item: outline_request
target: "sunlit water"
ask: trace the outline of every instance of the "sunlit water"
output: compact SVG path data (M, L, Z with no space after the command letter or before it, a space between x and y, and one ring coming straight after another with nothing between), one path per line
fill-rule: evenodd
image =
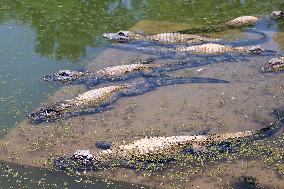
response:
M25 129L31 127L21 123L26 116L63 86L58 83L48 83L41 80L41 76L62 69L78 70L88 67L92 69L131 61L146 57L138 53L124 52L107 47L111 43L101 38L102 33L131 29L140 32L152 33L185 30L189 28L221 23L231 18L242 15L263 15L272 10L284 9L283 1L205 1L161 1L147 0L137 1L125 0L103 1L75 0L66 2L57 0L49 1L23 1L0 1L0 56L0 109L1 133L2 137L20 123ZM53 125L59 126L66 124L74 135L66 135L66 139L82 134L68 150L73 151L79 147L92 146L87 142L95 140L88 135L95 135L94 139L121 140L131 141L137 134L135 130L141 130L141 136L150 136L160 134L174 135L205 129L204 124L214 127L209 131L216 132L245 130L247 125L254 129L260 127L259 123L266 125L273 119L268 116L269 110L282 105L283 91L283 77L279 74L273 77L257 75L259 66L266 62L269 58L258 58L253 60L256 64L238 65L234 68L222 63L207 67L200 76L216 77L233 81L232 87L203 85L193 85L166 87L162 88L154 93L146 93L143 97L125 98L120 101L112 111L96 115L68 120ZM3 173L0 178L1 188L25 188L56 188L77 188L81 186L102 188L109 185L108 181L87 183L96 179L91 178L87 179L76 176L68 176L64 173L28 168L12 165L11 171L6 164L1 167ZM265 32L275 40L266 43L267 48L284 49L283 31L284 23L280 22L257 27ZM182 186L177 180L185 181L185 176L181 174L184 167L179 167L180 171L165 171L165 175L174 178L177 184L173 186ZM28 132L21 135L16 131L10 134L11 138L4 139L15 145L15 149ZM151 183L151 177L141 178L136 179L133 175L129 176L129 180L117 175L120 180L147 184ZM28 136L38 141L44 141L41 131L51 131L40 127L29 132L35 136ZM226 163L220 170L211 173L218 179L222 178L226 180L226 176L221 174L222 170L226 168ZM36 151L29 155L36 157L45 154L44 150L29 146ZM25 165L34 165L31 160L18 160L13 162ZM130 187L134 186L115 183L109 187ZM70 95L65 92L57 94L55 99L65 98L61 94ZM158 179L151 185L157 185L161 175L157 174ZM212 99L212 95L221 94L216 100ZM68 126L81 125L74 130ZM198 186L199 182L197 178L192 184ZM216 109L216 102L224 110ZM240 104L247 103L253 110ZM210 93L201 98L200 96L207 92ZM96 61L89 65L96 56ZM178 74L189 74L186 71ZM87 137L85 142L77 143L83 140ZM191 174L187 169L184 173ZM273 187L280 186L277 182ZM246 95L249 100L245 101ZM239 87L240 90L233 90Z

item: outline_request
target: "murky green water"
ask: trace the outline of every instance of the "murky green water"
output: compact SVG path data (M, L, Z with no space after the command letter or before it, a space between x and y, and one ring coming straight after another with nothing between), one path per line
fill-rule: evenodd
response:
M184 23L194 27L195 26L220 23L225 20L241 15L262 15L272 10L284 9L284 4L282 0L269 1L265 0L226 0L210 1L206 0L192 1L179 0L175 1L167 0L142 0L138 1L126 0L72 0L68 1L58 0L14 0L4 1L0 0L0 107L1 136L25 118L27 114L37 107L42 101L59 89L60 85L55 83L48 84L40 79L43 74L51 73L60 69L77 69L84 68L95 57L104 50L105 46L108 42L101 37L101 33L129 29L142 20L148 20ZM42 176L46 183L51 183L47 188L53 188L52 183L61 183L63 179L72 182L72 177L65 178L63 174L59 176L55 182L53 178L57 176L50 172L45 172ZM3 174L0 178L0 187L5 188L18 188L13 179L8 180ZM22 182L27 188L38 187L28 182ZM67 188L78 188L81 183L72 183ZM28 169L32 177L40 170ZM35 176L35 182L39 182L41 178ZM283 28L283 23L279 28Z

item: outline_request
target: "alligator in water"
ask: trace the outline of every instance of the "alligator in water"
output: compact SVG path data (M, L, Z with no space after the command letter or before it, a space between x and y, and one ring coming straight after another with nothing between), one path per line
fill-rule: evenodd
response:
M203 135L180 136L162 137L153 137L137 140L130 144L112 147L108 145L110 149L82 150L78 150L70 156L56 158L54 161L55 168L80 171L93 170L97 170L114 166L121 166L135 168L143 168L143 162L152 161L157 161L169 158L174 158L174 156L187 151L190 149L195 152L206 152L215 147L220 147L224 144L237 144L245 141L254 139L254 140L266 137L276 132L281 127L281 121L277 120L276 122L264 128L257 130L253 130L231 133L227 133ZM142 161L142 166L138 164Z
M216 39L197 35L186 34L174 33L163 33L154 35L150 35L140 34L129 31L120 31L116 33L104 33L103 36L104 37L110 40L112 40L120 42L139 41L154 41L162 43L196 43L209 42L213 42L220 41L220 39Z
M277 57L279 58L274 58L270 60L267 64L262 67L261 68L261 72L274 72L283 71L284 69L284 57Z
M144 78L139 78L130 82L118 84L91 90L81 94L73 99L58 102L49 106L44 106L37 111L29 114L28 118L35 123L45 122L55 120L59 118L64 118L73 116L85 113L91 113L96 112L102 108L106 107L115 101L120 97L127 96L132 96L142 94L149 91L154 90L158 87L162 86L179 84L192 83L228 83L228 81L210 78L186 77L171 77L166 75L157 76Z
M164 33L153 35L147 35L136 33L129 31L119 31L115 33L104 33L103 36L104 37L110 40L112 40L120 42L137 41L137 40L142 41L155 41L163 43L196 43L209 42L213 42L220 41L220 39L216 39L202 36L196 35L177 33ZM249 16L242 16L228 22L224 25L234 27L240 27L248 25L255 23L258 19L257 17Z
M198 45L194 45L186 47L180 47L176 48L176 51L179 52L190 52L204 54L217 54L232 53L236 53L255 54L261 54L267 52L275 52L271 50L266 50L262 48L259 46L234 46L224 45L212 43L205 43L207 44Z
M91 87L97 84L110 81L108 82L124 81L135 78L140 77L150 77L154 75L159 75L162 73L180 70L188 68L203 66L214 63L219 62L225 62L236 61L228 57L222 56L217 57L219 58L213 57L193 60L164 63L159 64L154 62L152 58L135 63L131 64L123 65L108 67L93 72L87 71L83 72L81 71L61 70L51 75L47 75L43 76L43 79L49 81L60 81L64 83L70 83L70 82L79 84L86 83L87 87Z
M269 14L261 17L249 16L241 16L227 22L215 25L212 25L199 28L192 28L188 30L179 31L179 33L186 34L199 33L203 33L218 32L223 31L234 28L240 28L245 27L250 25L254 25L257 22L261 20L273 19L277 19L283 17L284 17L284 12L282 11L274 11Z
M64 83L64 82L73 81L79 79L83 77L93 78L98 80L100 78L110 78L122 76L128 74L126 73L131 73L139 71L143 71L146 72L153 69L162 66L158 64L154 64L154 59L150 58L151 59L144 60L136 63L124 65L121 65L109 67L104 68L94 72L93 73L85 71L86 72L78 71L64 70L60 70L57 72L51 75L45 75L44 74L43 79L47 81L60 81Z
M208 37L184 33L180 32L170 33L163 33L152 35L141 34L129 31L119 31L115 33L105 33L104 32L103 37L108 39L120 42L139 41L153 41L163 43L171 43L175 44L186 43L194 43L213 42L217 42L222 40L220 39L212 38ZM241 27L253 24L259 19L257 17L249 16L242 16L237 18L236 18L228 22L224 25L219 26L219 27L224 29L228 27L230 28L233 27Z

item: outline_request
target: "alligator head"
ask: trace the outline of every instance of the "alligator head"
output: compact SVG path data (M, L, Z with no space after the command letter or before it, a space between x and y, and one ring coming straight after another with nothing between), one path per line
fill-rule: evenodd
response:
M104 37L110 40L114 40L120 42L130 41L130 33L132 32L128 31L120 31L116 33L104 33L103 36Z
M52 108L43 108L45 107L42 108L38 111L31 113L28 115L28 119L29 119L33 122L39 122L47 120L49 118L54 118L59 116L60 114L61 113L57 110Z
M284 57L279 57L281 58L274 58L270 60L267 64L262 67L261 67L260 71L263 72L275 72L279 71L284 70Z
M276 17L281 18L279 17L284 17L284 12L280 11L274 11L270 13L271 18L272 17Z
M60 70L52 75L44 75L43 78L44 80L49 81L57 81L66 82L78 79L80 77L86 75L86 73L77 71L64 70Z
M61 157L54 159L53 163L56 168L63 170L83 171L92 170L96 169L95 162L96 162L95 159L94 154L92 154L90 150L77 150L73 155L65 157Z
M249 50L250 53L255 54L260 54L266 51L259 46L252 46Z

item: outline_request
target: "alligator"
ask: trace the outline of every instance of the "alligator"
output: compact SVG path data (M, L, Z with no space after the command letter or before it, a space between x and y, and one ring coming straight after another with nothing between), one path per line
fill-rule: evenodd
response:
M283 57L274 58L270 60L267 64L261 67L260 71L263 72L276 72L284 70L284 57L282 56Z
M139 78L130 82L98 88L83 93L72 99L67 100L63 101L57 102L48 106L42 106L39 110L29 114L28 118L33 122L36 123L46 122L56 120L56 119L69 117L84 113L91 113L96 112L97 109L105 108L106 107L115 101L120 97L138 95L155 89L161 86L180 84L191 83L228 83L228 81L210 78L186 77L172 77L165 75L156 76L145 78Z
M110 81L108 82L124 81L139 77L150 77L154 75L159 75L163 73L180 70L187 68L197 67L200 66L204 66L208 64L225 61L227 62L232 61L236 61L224 56L219 56L218 58L214 57L184 61L180 61L165 63L157 64L159 63L154 63L154 59L152 58L135 63L131 64L123 65L108 67L93 72L87 71L83 72L81 71L61 70L51 75L47 75L43 76L43 79L49 81L60 81L63 83L68 83L85 84L88 88L101 83Z
M192 43L209 42L213 42L220 41L220 39L216 39L202 36L188 34L174 33L164 33L153 35L145 35L128 31L122 31L122 30L115 33L104 33L103 36L104 37L108 39L113 40L120 42L134 41L136 40L151 41L155 41L165 43ZM229 21L225 24L226 26L237 27L241 27L245 26L250 25L258 21L258 18L253 16L241 16Z
M129 31L119 31L115 33L105 33L104 32L103 37L108 39L120 42L139 41L153 41L163 43L196 43L209 42L213 42L220 41L220 39L216 39L203 36L187 34L173 33L164 33L153 35L148 35L136 33Z
M105 77L109 77L110 78L115 76L116 77L124 75L128 73L130 73L138 71L144 71L146 72L153 69L162 66L158 64L154 64L154 60L153 58L149 58L149 59L138 62L131 64L114 66L110 67L103 68L97 71L93 72L89 72L85 71L86 72L78 71L64 70L60 70L57 72L51 75L45 75L44 74L43 79L47 81L60 81L64 83L66 82L73 81L79 79L83 77L95 78L97 79Z
M279 18L284 17L284 12L282 11L281 11L277 10L279 11L274 11L269 15L274 18Z
M143 138L126 145L114 146L109 145L108 149L84 150L78 150L70 156L63 156L54 159L54 166L59 169L77 171L85 171L98 170L111 167L121 166L131 168L144 168L144 164L151 161L158 162L164 159L173 158L177 155L183 152L210 152L210 149L215 149L222 146L224 144L238 144L250 140L257 140L273 134L281 127L281 122L278 118L277 121L266 127L258 130L251 130L239 132L203 135L199 135L160 137Z
M182 43L193 43L216 42L223 41L220 39L213 38L202 36L196 35L196 33L206 33L223 31L234 28L240 28L255 24L255 23L261 19L261 17L251 16L240 16L236 18L221 24L207 26L199 28L193 28L186 30L170 33L162 33L153 35L149 35L137 33L129 31L124 31L122 30L115 33L105 33L101 36L108 39L120 42L139 41L154 41L162 43L171 43L175 44ZM270 18L279 18L284 17L284 12L280 11L274 11L267 15Z
M242 16L238 17L234 19L227 22L226 25L232 27L241 27L251 25L256 23L259 19L258 17L250 16Z
M224 31L229 29L238 28L242 28L250 25L254 25L257 22L261 20L272 19L277 19L283 17L283 11L274 11L267 15L261 16L255 17L257 16L240 16L236 18L231 20L224 23L215 24L203 27L197 28L193 28L186 30L180 31L178 32L184 34L201 33L207 33Z
M141 34L129 31L124 31L122 30L115 33L105 33L104 32L103 37L108 39L120 42L139 41L154 41L162 43L194 43L213 42L217 42L222 40L220 39L212 38L208 37L190 34L181 33L177 32L173 33L163 33L152 35ZM225 27L241 27L245 26L250 25L258 21L258 17L248 16L242 16L225 23ZM219 27L224 28L224 26Z
M255 54L261 54L265 52L275 52L271 50L267 50L263 49L259 46L234 46L224 45L212 43L205 43L207 44L189 46L187 47L177 47L175 50L178 52L190 52L202 54L202 53L207 54L217 54L232 53L236 53Z

